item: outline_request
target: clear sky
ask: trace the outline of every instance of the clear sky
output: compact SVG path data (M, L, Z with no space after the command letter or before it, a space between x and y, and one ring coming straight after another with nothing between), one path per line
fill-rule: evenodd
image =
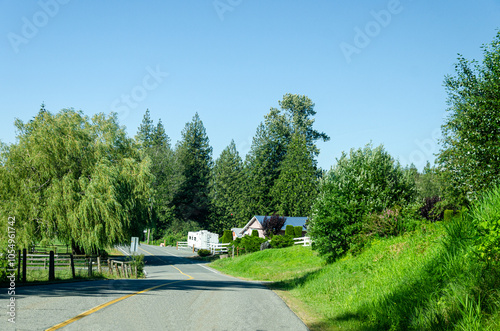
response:
M381 144L405 165L412 162L421 170L427 160L433 161L439 146L437 140L446 112L446 92L443 86L444 75L453 74L458 52L469 59L482 59L481 45L492 41L500 24L500 0L468 1L378 0L366 1L218 0L138 1L44 0L36 1L0 0L0 140L6 143L15 143L14 118L27 121L37 114L42 101L52 113L71 107L88 114L118 112L120 121L134 137L147 107L155 123L161 118L167 133L174 143L179 140L185 124L198 112L205 125L216 158L233 138L242 157L248 152L257 127L271 107L276 107L285 93L302 94L312 98L317 112L315 128L331 136L330 142L317 144L321 150L318 161L322 168L329 169L342 152L372 142L375 146Z

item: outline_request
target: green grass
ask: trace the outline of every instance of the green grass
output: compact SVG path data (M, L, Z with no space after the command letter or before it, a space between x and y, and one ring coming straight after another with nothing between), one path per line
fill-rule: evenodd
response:
M479 262L471 256L470 229L466 223L457 221L451 224L438 223L424 226L416 232L397 237L375 240L363 253L354 257L349 255L332 264L326 265L310 248L294 247L283 249L273 249L246 255L242 257L214 262L212 266L220 271L242 278L275 281L270 286L292 303L299 316L305 316L305 323L313 330L492 330L499 329L500 275L497 268Z
M287 279L293 279L318 270L325 265L324 261L314 252L308 247L296 246L285 249L270 249L234 258L221 259L212 263L211 266L214 268L238 277L268 281L279 281Z

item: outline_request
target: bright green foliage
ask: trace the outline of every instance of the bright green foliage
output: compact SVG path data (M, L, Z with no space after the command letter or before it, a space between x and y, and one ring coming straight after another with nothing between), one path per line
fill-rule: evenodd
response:
M294 233L294 229L293 225L289 225L291 224L287 225L286 224L285 231L285 235L290 236L292 236L293 238Z
M326 175L321 183L319 197L314 206L314 210L308 232L314 241L313 248L317 249L321 255L332 261L343 255L353 245L353 239L360 231L363 218L370 212L380 212L395 205L402 206L414 200L416 192L413 177L406 171L380 146L375 149L368 145L364 148L356 150L352 149L348 155L343 153L337 163Z
M17 119L15 124L18 130L17 143L9 146L2 156L4 163L0 168L1 218L7 220L8 215L16 218L16 240L19 247L25 247L34 242L44 239L57 239L72 245L74 249L82 249L89 252L119 243L129 242L130 236L140 234L148 219L147 206L151 191L150 184L152 179L149 170L149 161L145 160L141 162L132 141L118 124L116 114L107 117L102 113L94 116L90 119L79 111L65 109L54 115L42 108L37 116L26 124Z
M461 217L462 213L461 211L450 210L448 209L444 211L443 216L443 220L446 222L450 222L453 218L460 217Z
M230 145L224 149L219 157L215 162L212 172L212 182L210 194L214 210L213 221L211 227L212 231L219 232L225 229L244 225L247 221L247 218L243 211L246 203L244 196L245 182L243 168L243 164L235 145L234 141L231 141Z
M441 197L443 196L443 189L441 181L441 175L435 167L431 167L430 163L428 161L421 174L417 172L415 180L417 190L418 200L422 201L426 198L431 198L436 196Z
M221 243L231 243L233 240L232 231L230 230L224 230L223 235L221 238Z
M311 207L318 194L318 173L315 164L314 153L307 144L305 135L295 133L293 135L285 157L280 167L280 174L271 190L271 194L277 203L278 213L282 215L297 216L309 216L311 213Z
M272 248L280 248L289 247L294 245L293 236L285 234L284 236L280 235L275 236L270 240L270 244Z
M210 225L208 220L211 210L211 204L209 194L209 187L212 163L212 148L209 143L205 128L198 114L195 114L191 122L187 123L182 133L182 139L177 146L176 151L177 157L181 166L182 181L178 190L173 199L173 205L175 208L176 217L182 222L186 224L192 221L202 227L210 229Z
M259 235L258 230L254 229L253 228L251 235L251 236L255 237L259 237Z
M260 245L267 240L265 238L261 238L257 236L251 235L246 235L241 238L237 238L233 243L234 243L235 247L243 248L244 249L243 253L250 253L255 252L260 250Z
M500 256L500 186L498 186L485 193L483 197L475 203L471 211L473 222L478 232L475 242L476 249L485 260L490 260L497 261Z
M357 256L348 255L334 263L324 266L310 248L298 246L281 249L271 249L234 259L226 259L215 262L213 266L222 272L245 278L274 281L273 286L302 303L295 307L306 307L319 318L307 325L312 329L316 326L326 330L499 330L500 310L498 291L500 284L500 274L498 269L477 260L471 252L471 223L455 217L451 224L435 223L426 225L407 235L374 240L370 247Z
M449 115L445 123L442 127L443 134L442 147L439 157L439 163L445 170L445 182L449 184L447 188L448 194L455 199L460 198L471 201L481 192L500 182L500 38L500 30L491 44L482 46L484 57L481 65L475 61L469 61L461 57L455 66L456 76L446 76L445 84L448 95Z
M294 238L298 238L302 237L302 235L303 227L301 226L295 226L294 229Z

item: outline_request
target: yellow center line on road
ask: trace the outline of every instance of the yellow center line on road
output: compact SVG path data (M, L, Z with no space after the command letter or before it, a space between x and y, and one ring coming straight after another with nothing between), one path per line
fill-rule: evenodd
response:
M194 277L184 273L179 269L171 264L171 266L180 272L180 273L185 276L189 278L187 279L174 281L159 285L121 297L108 302L97 306L91 309L63 322L56 325L46 330L47 331L57 330L83 318L106 307L123 300L136 295L139 294L145 293L152 290L168 285L185 281L194 279ZM152 256L160 260L162 260L142 248L141 249Z
M186 280L190 280L194 278L193 277L184 273L179 269L176 267L172 265L169 266L171 266L177 270L183 275L189 278ZM140 249L147 253L153 257L163 262L162 260L148 251L141 247L138 248Z

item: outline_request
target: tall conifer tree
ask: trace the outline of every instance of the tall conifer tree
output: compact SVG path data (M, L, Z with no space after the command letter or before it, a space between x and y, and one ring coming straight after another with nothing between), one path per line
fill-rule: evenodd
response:
M211 206L209 194L209 189L212 161L212 148L209 143L209 139L202 121L197 113L196 113L191 122L187 123L182 133L182 139L178 144L176 152L181 166L181 171L182 177L179 189L174 196L173 203L177 217L185 224L190 221L196 222L200 227L210 228L209 217L211 210Z

